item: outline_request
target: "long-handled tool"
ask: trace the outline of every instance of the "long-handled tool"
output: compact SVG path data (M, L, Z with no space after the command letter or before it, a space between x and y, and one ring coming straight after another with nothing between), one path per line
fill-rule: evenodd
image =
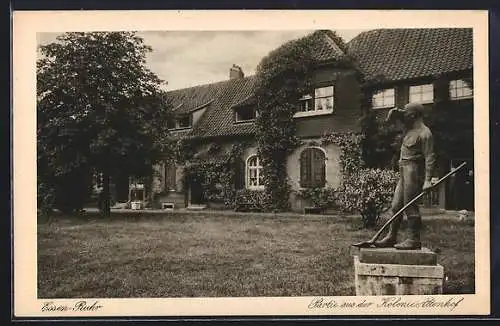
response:
M397 217L407 209L407 208L418 200L427 192L438 185L450 176L457 172L460 169L466 165L466 162L464 162L441 178L430 187L423 191L418 195L406 204L390 218L370 240L357 243L352 245L352 246L360 248L365 248L374 246L375 241L377 240L382 233L394 220Z

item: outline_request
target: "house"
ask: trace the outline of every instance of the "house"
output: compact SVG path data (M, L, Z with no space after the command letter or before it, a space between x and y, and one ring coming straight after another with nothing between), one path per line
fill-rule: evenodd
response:
M452 135L459 141L453 147L449 147L438 165L441 176L463 160L470 164L467 170L432 195L429 204L437 207L451 209L473 209L473 113L472 72L472 29L383 29L364 32L345 44L330 31L316 31L308 36L314 41L316 66L312 78L314 87L300 99L299 110L294 114L297 136L306 141L289 155L287 162L287 173L292 191L290 198L291 209L300 211L308 204L295 195L301 188L338 187L342 179L339 163L340 149L336 144L322 145L318 142L325 133L360 131L359 119L363 114L360 103L360 94L365 91L356 76L361 72L367 79L376 81L372 90L372 109L383 117L390 108L412 102L421 102L432 110L440 104L440 111L449 113L444 135ZM257 154L255 121L258 111L253 95L256 85L256 76L245 76L240 66L234 65L229 69L228 80L188 88L170 91L168 96L175 118L168 122L172 136L178 139L189 139L191 147L184 149L192 152L190 157L196 161L227 162L235 146L245 144L234 167L234 189L263 190L262 165ZM208 198L203 183L193 178L187 183L184 177L187 162L168 160L157 166L158 175L154 180L152 189L156 204L173 203L176 208L191 207L216 207L225 206ZM338 68L334 62L347 56L353 58L356 66L350 68ZM223 186L215 183L214 188Z

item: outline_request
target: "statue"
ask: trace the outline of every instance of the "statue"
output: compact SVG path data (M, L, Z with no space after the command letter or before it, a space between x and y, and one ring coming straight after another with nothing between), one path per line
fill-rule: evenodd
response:
M396 120L402 121L405 127L405 132L402 143L399 164L400 178L396 187L390 211L394 214L400 210L420 193L427 190L432 187L431 178L433 174L435 162L435 156L433 142L433 135L429 129L424 123L423 118L424 108L421 104L413 103L409 103L402 109L395 108L390 110L386 120L389 122ZM395 218L390 225L388 234L382 239L374 242L374 246L380 248L392 247L402 250L417 250L421 249L421 242L420 237L422 221L418 206L415 202L406 207L405 213L408 223L408 231L407 238L398 244L397 237L399 229L403 216L402 214Z

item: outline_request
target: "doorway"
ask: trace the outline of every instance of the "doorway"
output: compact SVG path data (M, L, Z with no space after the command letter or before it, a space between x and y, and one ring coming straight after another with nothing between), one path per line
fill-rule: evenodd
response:
M189 204L192 205L201 205L205 204L205 201L203 187L199 181L197 180L193 180L190 184L190 200Z

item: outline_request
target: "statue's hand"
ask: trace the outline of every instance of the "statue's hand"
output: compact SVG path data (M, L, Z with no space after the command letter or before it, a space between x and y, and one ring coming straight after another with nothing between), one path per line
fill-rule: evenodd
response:
M391 122L396 119L401 118L402 112L401 110L397 108L390 109L386 117L385 121L387 122Z
M433 185L431 181L430 180L426 180L423 185L423 191L425 191L432 187Z

